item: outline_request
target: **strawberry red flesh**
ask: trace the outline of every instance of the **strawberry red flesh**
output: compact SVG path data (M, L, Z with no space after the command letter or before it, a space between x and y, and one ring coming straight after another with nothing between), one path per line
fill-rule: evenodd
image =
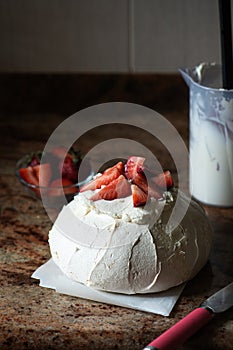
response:
M30 184L35 186L39 186L39 181L33 169L34 169L34 167L28 166L29 167L19 169L19 173L22 179L26 182Z
M90 198L90 199L94 201L102 199L109 200L117 199L118 198L122 198L126 197L131 194L131 188L129 183L126 178L122 175L120 175L120 176L109 183L109 184L102 188Z
M66 178L74 183L78 183L78 172L81 161L81 156L80 152L76 152L72 147L69 151L67 148L63 146L53 148L49 153L49 156L53 170L54 175L55 174L54 178L55 178L61 174L62 178Z
M60 172L61 170L62 178L68 179L74 183L77 183L78 181L78 165L70 155L69 154L65 157L64 162L60 160L59 166Z
M132 179L132 183L137 185L139 187L145 192L147 193L148 191L148 185L147 180L144 174L142 173L136 173L136 174L133 180Z
M130 156L125 165L121 162L119 162L113 166L107 169L93 180L81 187L80 192L83 192L88 190L93 191L98 190L89 198L94 201L102 199L107 200L112 200L126 197L132 194L134 207L142 206L146 204L148 198L154 198L158 200L163 199L163 192L172 187L173 186L173 182L170 171L165 171L164 173L154 176L155 172L148 169L144 166L145 158L143 157ZM74 165L72 155L68 154L62 160L63 164L59 166L62 173L62 179L72 182L77 182L77 174L73 177L79 165L74 170ZM55 188L54 188L53 195L62 194ZM65 156L64 155L63 150L59 150L58 154ZM55 187L54 182L50 186Z
M39 199L40 197L40 195L39 182L34 171L34 167L29 166L25 168L20 168L19 171L20 176L27 184L32 185L30 188L35 194ZM33 187L34 186L36 187Z
M94 190L99 189L102 187L101 186L110 184L112 181L116 179L122 174L119 168L123 170L123 166L120 165L121 162L118 163L112 167L105 170L101 175L97 177L93 180L81 187L80 192L83 192L89 190Z
M51 167L49 163L42 163L44 164L35 165L33 168L33 170L38 180L40 186L45 187L49 186L49 185L52 175Z
M41 162L42 152L33 152L26 156L25 159L24 166L18 170L21 181L27 183L31 190L40 198L42 193L42 192L54 197L60 196L64 194L73 197L73 194L78 192L79 188L75 185L79 179L85 180L91 172L91 170L89 162L85 161L81 172L83 174L79 174L79 170L82 159L81 153L76 151L72 148L68 151L64 146L55 148L43 155L43 162ZM120 173L120 168L123 168L123 165L118 165L117 173Z
M124 172L124 165L122 161L118 161L120 162L116 163L114 167L115 167L119 170L120 174L123 174Z
M161 190L159 190L156 188L155 188L153 184L150 184L148 187L148 192L149 196L154 198L156 199L160 199L160 201L163 197L163 193L162 195Z
M134 207L137 207L145 205L147 201L147 197L148 197L146 193L140 188L137 185L133 184L132 183L131 187L133 202Z
M66 147L62 146L57 146L59 147L54 147L50 152L51 154L59 159L64 159L68 153L68 149Z
M169 189L173 186L173 182L172 177L170 171L164 171L163 173L159 174L154 177L151 178L151 182L152 182L161 189L165 190Z
M119 161L121 162L116 163L115 165L111 167L106 169L103 173L103 174L107 174L112 172L113 171L111 170L116 168L119 172L119 174L123 174L124 172L124 166L123 162Z
M158 189L156 188L155 187L153 183L151 183L150 178L147 182L147 179L144 173L137 173L137 174L132 183L135 184L142 190L151 197L155 198L156 199L161 199L162 197L162 195ZM148 183L149 180L149 185Z
M125 173L128 180L133 181L137 174L139 173L143 173L144 167L145 158L144 157L140 157L133 156L129 157L126 164L125 165Z
M48 192L49 196L54 197L58 197L63 195L63 194L67 195L72 194L74 194L78 192L78 188L74 186L73 182L67 179L56 179L51 182L49 191Z

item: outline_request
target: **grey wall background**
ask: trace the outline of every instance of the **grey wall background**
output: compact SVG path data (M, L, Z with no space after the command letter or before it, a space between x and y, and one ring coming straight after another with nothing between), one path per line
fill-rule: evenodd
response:
M179 67L192 66L202 61L211 61L220 62L220 42L218 8L218 0L0 0L0 72L100 72L177 72Z

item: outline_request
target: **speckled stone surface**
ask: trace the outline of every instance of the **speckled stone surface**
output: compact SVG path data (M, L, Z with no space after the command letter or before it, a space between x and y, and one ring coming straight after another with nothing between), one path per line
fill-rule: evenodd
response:
M30 277L34 270L46 261L50 256L47 240L48 231L52 224L39 201L32 198L18 182L14 174L15 161L31 150L42 149L50 134L54 129L75 106L79 109L84 106L73 98L70 106L67 102L68 91L64 97L66 103L59 102L61 113L54 107L56 98L41 107L44 96L43 91L31 96L29 109L23 106L26 102L26 92L31 83L32 91L36 91L35 85L44 86L44 77L30 77L29 82L24 75L23 81L16 77L4 77L4 83L0 84L0 93L7 87L7 96L0 98L0 271L0 350L13 349L17 350L34 349L141 349L150 341L183 317L213 293L233 280L233 209L216 208L204 206L214 229L214 242L209 262L195 278L189 282L170 316L166 317L98 303L60 294L50 289L41 288L37 281ZM187 91L179 78L174 76L156 77L128 77L113 78L110 85L101 84L99 79L95 95L87 89L85 104L90 105L107 100L128 101L143 104L156 109L175 125L187 144L188 132L188 124ZM215 317L213 321L191 338L182 349L228 350L233 349L233 308ZM95 133L90 137L80 140L80 146L85 153L94 141L98 143L107 133L106 129L103 134ZM78 81L78 85L82 91L91 84L91 77ZM15 88L11 91L9 86L14 79L21 88L26 87L21 94L22 100L20 105L20 91ZM178 100L171 97L169 106L167 101L175 90L182 94ZM152 94L152 87L160 97L153 100L153 96L148 97L148 85ZM56 77L51 86L60 87L63 78ZM74 96L74 81L72 77L70 96ZM160 151L161 159L166 158L164 151ZM13 104L15 99L17 101L15 111ZM164 165L169 166L169 162L165 160ZM64 83L69 86L67 78ZM140 91L140 99L136 101ZM160 82L161 92L158 86Z

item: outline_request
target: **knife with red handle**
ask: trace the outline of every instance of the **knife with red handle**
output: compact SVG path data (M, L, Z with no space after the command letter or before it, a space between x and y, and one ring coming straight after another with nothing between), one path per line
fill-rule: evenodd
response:
M210 321L211 321L215 313L223 312L233 306L233 282L224 288L219 291L206 300L201 306L194 310L185 317L170 328L146 346L143 350L174 350L180 347L189 338Z

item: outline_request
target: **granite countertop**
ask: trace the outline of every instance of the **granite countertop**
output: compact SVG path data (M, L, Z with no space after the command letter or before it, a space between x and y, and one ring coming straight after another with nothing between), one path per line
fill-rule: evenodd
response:
M214 243L209 261L199 274L187 284L170 317L166 317L86 300L57 293L53 290L40 287L37 280L32 279L31 275L37 267L47 261L50 256L47 240L51 223L39 200L33 199L17 181L14 172L15 162L30 150L42 149L54 128L69 115L76 111L94 104L110 101L122 101L138 103L153 108L161 113L177 128L184 140L188 145L188 98L187 89L179 77L174 75L156 76L45 76L5 75L0 77L0 256L1 267L0 280L0 349L87 349L141 349L149 342L184 316L214 292L233 280L233 236L232 231L233 209L203 206L214 229ZM231 350L233 342L233 308L216 316L211 322L188 341L182 349L188 350L200 349L211 350ZM96 133L80 140L80 148L85 152L96 142L98 143L107 134L107 130L100 135ZM159 153L165 167L170 165L164 150Z

